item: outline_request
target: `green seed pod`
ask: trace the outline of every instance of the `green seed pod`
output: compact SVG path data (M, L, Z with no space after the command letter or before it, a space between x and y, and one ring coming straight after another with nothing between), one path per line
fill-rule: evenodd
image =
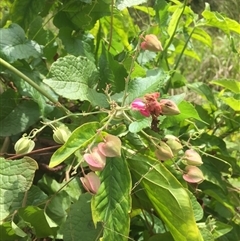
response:
M36 143L27 137L23 137L21 138L15 143L14 147L16 154L25 154L30 152L34 149L35 145L35 144Z
M63 144L67 141L71 134L71 132L65 125L61 125L54 130L53 131L53 138L55 142L59 144Z

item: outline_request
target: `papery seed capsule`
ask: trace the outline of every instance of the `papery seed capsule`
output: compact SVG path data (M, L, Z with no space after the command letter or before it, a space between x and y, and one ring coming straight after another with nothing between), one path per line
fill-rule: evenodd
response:
M173 135L166 135L163 140L166 142L166 143L171 149L174 154L176 154L181 150L182 150L183 147L179 139Z
M63 144L67 141L71 134L71 132L68 128L68 127L64 125L60 125L60 126L53 130L53 138L55 142L59 144Z
M194 150L193 149L190 149L186 150L184 155L183 158L182 162L186 165L197 166L199 166L203 164L201 156Z
M96 194L99 189L100 185L100 180L98 176L93 172L91 172L89 173L83 177L80 178L80 179L82 183L84 188L89 192L93 194Z
M202 172L198 167L194 166L186 166L185 170L186 172L187 173L183 174L183 179L188 182L191 183L198 183L198 184L204 181L204 177Z
M160 141L160 145L156 147L155 154L157 158L158 159L162 161L164 161L170 159L174 157L173 153L170 147L164 142Z
M36 143L27 137L23 137L21 138L15 143L14 147L16 154L25 154L30 152L34 149L35 145L35 144Z

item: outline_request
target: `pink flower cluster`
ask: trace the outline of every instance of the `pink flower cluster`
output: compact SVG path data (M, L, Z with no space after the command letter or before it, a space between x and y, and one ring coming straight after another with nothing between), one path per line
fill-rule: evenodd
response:
M89 192L93 194L96 194L100 186L100 180L98 176L95 172L95 171L99 171L103 170L106 164L106 158L109 157L114 157L121 156L121 140L116 136L108 134L105 138L103 142L98 143L98 145L94 147L90 151L90 153L85 153L83 157L92 171L83 177L80 178L84 188Z
M159 93L153 93L149 94L146 94L143 98L143 99L138 98L133 101L130 107L134 110L138 110L142 115L147 117L151 116L155 118L159 116L160 115L176 115L180 113L180 112L177 106L173 101L166 99L161 99L159 102L158 99L160 95Z

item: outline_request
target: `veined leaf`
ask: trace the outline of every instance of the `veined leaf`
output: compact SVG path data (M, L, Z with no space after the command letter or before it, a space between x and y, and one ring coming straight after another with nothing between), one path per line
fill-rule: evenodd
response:
M93 219L95 224L98 222L103 222L104 227L103 236L102 240L127 241L128 239L130 224L130 217L129 213L131 208L131 198L130 194L131 186L131 179L128 167L126 161L123 157L114 157L109 159L108 157L106 165L104 169L100 174L101 184L100 188L95 196L94 195L91 203Z
M0 211L1 209L0 221L7 217L10 213L9 210L13 201L17 198L19 194L26 192L31 187L35 171L38 169L38 164L32 158L28 157L24 157L23 159L15 160L10 161L0 157Z
M142 185L144 191L147 195L152 203L157 213L166 224L168 228L175 240L182 241L203 241L200 233L197 227L194 215L192 204L188 193L172 174L162 164L151 159L149 157L138 154L136 154L128 160L129 167L135 177L139 180L141 179L140 185Z
M79 99L80 100L88 100L91 104L96 105L103 107L107 107L108 105L105 95L96 91L93 87L96 83L98 77L98 73L95 64L91 61L86 58L81 56L77 57L70 55L59 59L53 63L50 70L50 74L51 78L45 79L44 82L50 86L56 93L66 98L73 100Z
M47 1L45 0L40 1L24 0L17 0L15 1L14 2L11 11L11 15L12 21L18 24L26 30L24 31L26 31L30 24L35 18L43 9L44 8Z
M100 236L102 229L102 228L101 224L98 224L96 229L94 226L92 218L91 207L91 195L88 193L86 193L81 195L78 201L71 205L66 222L65 222L63 230L63 237L64 241L82 240L83 236L85 241L90 241L97 240Z
M16 24L13 24L7 29L4 28L0 29L0 56L12 63L19 59L27 59L31 57L36 58L40 56L42 51L40 45L38 45L35 41L29 40L26 39L24 31L20 26Z
M122 10L128 7L132 7L133 6L143 4L141 3L145 3L148 1L146 0L131 0L133 1L129 0L117 0L116 3L116 7L120 10Z
M60 164L76 151L82 147L87 147L87 146L96 136L97 131L99 127L99 123L95 122L90 122L92 123L87 123L75 129L65 144L58 149L58 150L54 152L51 158L49 165L49 167L54 167Z

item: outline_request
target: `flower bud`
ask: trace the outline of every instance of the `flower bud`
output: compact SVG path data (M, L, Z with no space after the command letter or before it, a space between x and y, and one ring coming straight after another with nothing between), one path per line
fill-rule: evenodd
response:
M177 154L183 147L179 139L173 135L166 135L164 138L164 140L166 143L171 149L173 153L173 154Z
M141 47L143 50L147 50L155 52L158 52L163 50L161 43L155 35L151 34L147 35L146 35L144 39L144 42L141 43Z
M112 157L121 156L121 139L116 136L108 134L105 138L105 142L102 142L98 144L98 148L103 155L107 157Z
M161 99L160 102L159 102L162 109L162 114L165 115L176 115L180 114L180 111L175 103L171 100L165 99Z
M25 154L30 152L34 149L35 145L35 142L28 138L23 136L23 137L18 140L15 144L14 147L16 154Z
M88 164L90 169L93 171L100 171L104 169L106 162L106 157L101 153L97 147L93 148L93 149L91 153L87 153L83 156L85 160Z
M131 107L133 110L137 110L144 116L148 117L150 116L150 112L149 111L146 107L146 105L142 100L138 98L139 99L136 99L132 102Z
M194 150L192 149L188 149L190 150L186 150L182 161L185 165L199 166L203 164L201 156Z
M67 141L71 134L71 132L68 128L68 127L64 125L61 125L54 130L53 131L53 138L55 142L59 144L63 144Z
M164 161L170 159L174 157L173 153L170 147L164 142L160 141L160 147L159 145L155 151L155 154L157 158L158 159L162 161Z
M89 173L83 177L80 177L80 179L82 183L84 188L89 192L93 194L96 194L100 186L100 180L98 176L93 172L91 172Z
M198 184L204 181L204 177L202 172L198 167L194 166L186 166L185 170L186 172L187 173L183 174L183 179L188 182L191 183L198 183Z

